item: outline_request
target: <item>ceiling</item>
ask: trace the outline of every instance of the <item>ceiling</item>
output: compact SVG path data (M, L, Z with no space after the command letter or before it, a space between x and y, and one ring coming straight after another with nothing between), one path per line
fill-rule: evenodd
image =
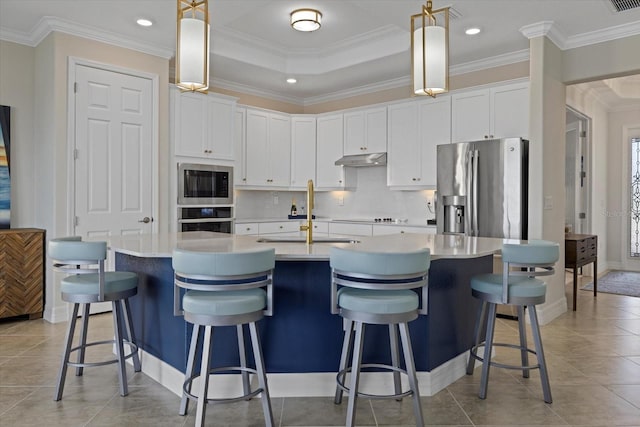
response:
M413 0L209 0L211 24L211 72L214 86L256 94L299 104L309 104L409 84L410 15L419 13L425 1ZM610 0L434 0L434 9L451 5L453 16L450 25L450 62L452 75L527 60L529 41L526 35L544 28L549 36L562 50L640 33L640 8L615 13ZM50 31L61 31L110 43L169 58L175 54L176 0L0 0L0 39L36 46ZM312 33L299 33L289 26L289 12L300 7L316 8L323 13L322 29ZM464 29L477 25L483 30L478 36L465 36ZM146 17L155 24L144 29L134 22L141 17ZM299 82L293 85L285 83L286 77L295 77ZM603 83L602 91L612 87Z

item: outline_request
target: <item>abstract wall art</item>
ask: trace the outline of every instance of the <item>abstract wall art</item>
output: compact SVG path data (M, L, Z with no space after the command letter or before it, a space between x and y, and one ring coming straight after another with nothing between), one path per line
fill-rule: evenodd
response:
M11 161L10 150L11 145L10 134L10 106L0 106L0 229L5 229L10 228L11 189L10 170Z

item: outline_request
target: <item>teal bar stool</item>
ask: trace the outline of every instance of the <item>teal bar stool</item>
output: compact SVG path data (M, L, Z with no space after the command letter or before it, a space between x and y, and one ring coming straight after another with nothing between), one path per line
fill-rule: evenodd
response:
M428 249L402 253L376 253L333 247L330 251L330 263L332 271L331 296L332 313L341 315L346 321L345 332L336 386L335 403L340 404L345 390L350 396L348 404L346 426L355 426L355 413L357 397L398 400L412 395L416 426L424 426L415 366L408 326L408 322L416 319L421 314L427 314L428 290L428 272L430 264L430 253ZM365 324L388 324L392 365L373 363L362 364L362 358ZM393 371L394 393L386 395L372 395L358 391L360 373L363 368L387 369ZM400 334L406 369L401 369L398 344L398 329ZM402 392L400 374L407 374L410 389ZM423 304L420 309L420 297L414 289L420 289ZM346 376L348 372L350 376L347 386ZM351 358L350 367L347 361Z
M504 244L502 250L503 274L484 274L473 277L471 281L472 295L481 300L482 304L479 310L475 330L475 341L470 351L467 374L473 374L476 359L482 362L482 373L479 397L485 400L487 393L490 366L511 369L522 370L523 377L528 378L530 369L539 369L545 403L552 403L552 398L536 309L536 305L544 303L546 295L546 283L536 277L554 274L554 266L559 258L559 245L554 242L539 240L532 240L524 244ZM493 342L497 304L517 305L520 341L519 345ZM499 346L519 349L521 354L521 366L511 365L491 361L492 346ZM528 348L527 342L525 318L525 309L528 309L535 349ZM529 365L528 356L531 352L537 359L537 365ZM481 358L477 353L479 346L484 346L484 354ZM481 338L482 328L486 328L484 343Z
M126 396L128 392L125 364L126 359L132 358L135 372L139 372L141 368L131 317L129 298L137 294L138 278L135 273L119 271L105 271L104 263L107 255L107 242L86 242L75 236L49 240L48 255L52 259L54 271L68 275L61 280L61 294L62 300L73 304L73 309L67 330L61 367L58 376L54 400L59 401L62 397L68 365L75 367L77 376L83 375L83 368L116 363L118 367L118 375L121 395ZM114 340L87 342L90 303L111 301L114 326ZM107 361L85 362L85 351L87 347L102 344L115 345L116 357ZM81 327L78 347L73 347L73 339L81 303L83 307L81 318ZM71 355L77 351L77 358L75 362L71 361ZM130 350L125 356L125 345Z
M206 403L230 403L249 399L261 393L265 424L270 427L274 424L263 358L256 323L266 315L272 315L272 276L275 263L275 250L271 249L249 252L226 253L200 252L177 249L173 252L172 264L175 272L174 289L174 315L183 315L186 321L194 325L192 333L179 414L187 415L189 399L197 400L196 426L204 426ZM211 344L213 327L236 326L240 366L211 369ZM212 399L208 397L209 375L221 371L241 371L244 395L237 397ZM255 369L247 367L244 339L244 324L249 326L255 364ZM200 336L203 329L203 338L200 373L195 372L195 358L201 341ZM251 391L249 373L257 374L258 389ZM191 392L192 381L201 376L197 395ZM186 289L181 299L181 288Z

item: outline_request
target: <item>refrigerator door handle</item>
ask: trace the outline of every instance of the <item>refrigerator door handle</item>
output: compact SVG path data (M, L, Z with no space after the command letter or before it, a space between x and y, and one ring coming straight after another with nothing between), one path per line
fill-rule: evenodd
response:
M465 182L467 199L465 209L465 227L464 234L472 236L473 234L473 219L471 213L473 209L473 196L472 192L473 184L473 159L474 151L468 151L466 161L465 163L466 167L466 177Z
M472 209L473 232L473 236L479 236L478 223L478 178L479 150L474 150L473 163L473 194L472 196L473 200Z

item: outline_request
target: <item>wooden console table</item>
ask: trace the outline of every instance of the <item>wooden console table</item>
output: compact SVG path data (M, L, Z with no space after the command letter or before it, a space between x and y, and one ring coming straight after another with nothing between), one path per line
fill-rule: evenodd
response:
M45 230L32 228L25 228L21 229L8 229L0 230L0 318L28 315L30 319L42 317L44 306L44 278L45 271L44 267L45 251Z
M576 311L577 289L577 270L587 264L593 263L593 287L594 297L597 296L597 236L584 234L565 234L565 268L569 268L573 269L573 310Z

